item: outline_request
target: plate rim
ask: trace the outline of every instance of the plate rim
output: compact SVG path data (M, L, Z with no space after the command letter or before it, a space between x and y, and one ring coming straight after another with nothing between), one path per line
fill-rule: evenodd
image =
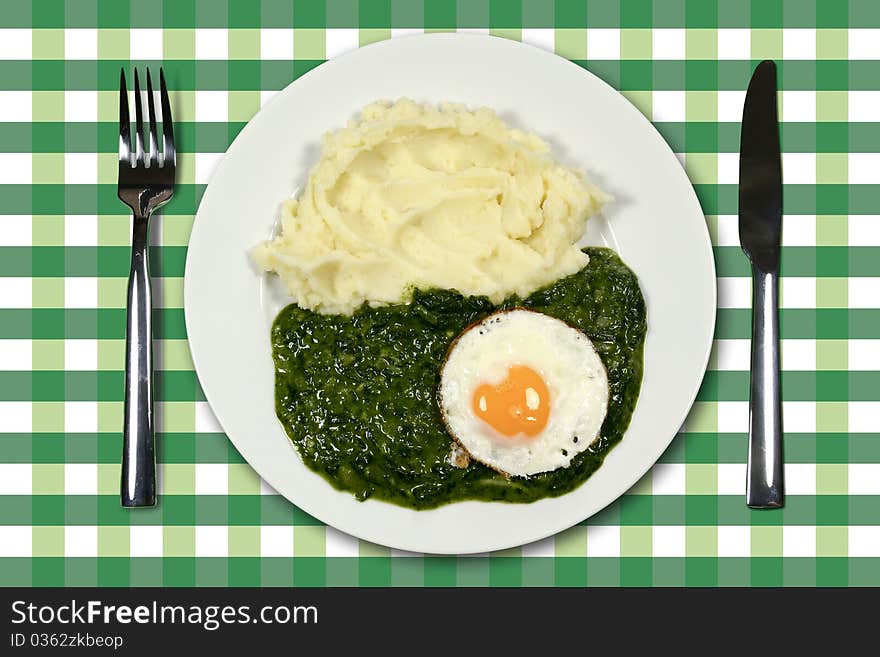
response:
M673 159L676 154L652 122L635 107L623 94L595 74L564 57L530 44L489 35L452 32L400 36L356 48L324 62L295 79L272 96L245 125L218 160L196 211L187 248L184 277L183 310L189 348L195 372L208 404L226 436L256 474L288 502L329 526L357 538L401 550L429 554L476 554L476 550L430 549L410 537L390 540L382 537L382 531L355 531L341 527L338 522L328 519L307 500L294 501L254 467L245 455L242 447L247 441L233 436L227 431L211 400L211 395L201 377L198 350L191 337L193 320L190 300L193 294L190 274L193 251L189 246L208 222L202 212L203 202L219 172L227 163L230 155L255 128L255 119L271 105L275 104L294 86L319 75L330 67L337 68L368 50L373 51L393 47L400 42L478 40L503 43L508 47L531 50L533 54L576 69L579 74L588 76L625 102ZM550 537L595 515L617 500L644 477L669 447L678 433L674 431L664 442L663 450L644 468L631 468L631 472L638 474L617 493L590 512L579 516L581 520L550 523L547 528L513 541L508 540L484 541L480 544L479 554L520 546ZM717 269L708 225L703 221L700 233L708 256L706 260L711 273L709 316L709 335L700 362L700 375L687 396L691 400L679 415L678 426L682 425L693 407L706 374L713 347L717 316ZM580 487L557 498L547 498L525 505L468 500L445 505L440 508L486 505L533 506L551 500L562 499L576 492ZM680 165L675 174L688 190L687 194L701 216L705 215L695 189L684 168ZM383 504L408 513L428 514L438 509L416 510L373 499L362 504ZM328 495L349 493L341 492L325 482ZM642 387L634 413L642 399ZM608 452L613 454L618 445ZM652 328L649 320L648 331Z

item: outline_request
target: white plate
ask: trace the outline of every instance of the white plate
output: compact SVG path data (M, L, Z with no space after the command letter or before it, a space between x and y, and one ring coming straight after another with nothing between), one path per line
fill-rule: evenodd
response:
M715 319L715 273L710 241L701 208L680 163L652 125L620 94L591 74L551 53L508 40L465 34L437 34L397 39L368 46L324 64L279 92L245 127L215 169L196 216L189 246L185 278L185 315L192 356L204 393L225 432L248 462L274 489L315 518L355 536L399 549L436 553L471 553L502 549L541 539L576 524L607 506L639 480L666 449L693 403L709 357ZM280 201L300 187L318 156L321 134L344 125L368 102L405 96L424 101L448 100L495 108L506 121L546 138L561 161L580 166L615 199L602 217L592 220L585 244L606 244L616 249L639 277L647 303L648 330L642 391L628 431L587 483L565 496L526 504L463 502L418 512L375 500L357 502L351 494L338 491L304 466L276 418L269 327L280 302L250 263L246 250L272 232Z

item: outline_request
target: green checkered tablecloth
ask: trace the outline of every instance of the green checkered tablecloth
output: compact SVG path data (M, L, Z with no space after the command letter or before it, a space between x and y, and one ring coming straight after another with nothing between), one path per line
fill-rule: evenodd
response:
M15 0L0 11L0 585L567 585L880 585L880 68L880 4L875 0L718 1L694 0L437 0L217 1ZM182 306L184 262L192 219L212 168L237 133L271 95L327 58L373 41L414 32L455 29L489 33L534 44L573 60L622 91L656 125L682 160L698 192L715 247L719 295L715 350L696 404L677 438L652 471L620 500L589 521L545 541L501 553L445 558L399 553L340 534L292 506L261 482L226 439L203 398L188 352ZM127 210L116 198L117 93L119 69L163 64L176 108L180 180L173 200L153 226L157 396L161 497L157 509L128 512L119 507L125 301L130 232ZM788 503L781 512L752 512L744 506L750 316L749 271L737 239L737 153L743 92L756 59L780 62L782 140L786 186L781 310Z

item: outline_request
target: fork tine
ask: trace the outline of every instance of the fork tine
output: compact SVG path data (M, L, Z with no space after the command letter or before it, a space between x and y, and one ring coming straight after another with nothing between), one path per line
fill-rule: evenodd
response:
M148 113L149 127L149 158L150 166L158 166L157 128L156 123L156 118L154 104L153 90L149 68L148 67L146 72L147 94Z
M129 112L127 89L125 74L123 69L121 69L119 100L120 104L119 111L120 120L119 131L119 159L120 163L124 161L131 165L130 119Z
M143 118L141 92L139 82L138 72L135 68L134 75L135 97L136 142L136 164L140 165L144 163L144 147L143 124Z
M160 86L161 104L163 128L163 166L170 164L172 166L176 164L176 153L173 132L173 125L169 98L166 86L163 68L160 67Z

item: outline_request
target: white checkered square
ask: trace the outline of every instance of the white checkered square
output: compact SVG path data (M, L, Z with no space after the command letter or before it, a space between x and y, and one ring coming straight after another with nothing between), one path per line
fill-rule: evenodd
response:
M75 122L94 123L98 121L98 94L96 91L84 90L77 90L73 91L66 91L64 96L65 102L65 120L68 122Z
M718 215L716 225L716 242L718 246L731 246L740 247L739 235L738 215Z
M780 289L781 293L780 304L782 308L816 308L816 279L813 277L782 277L780 284Z
M613 28L587 28L587 58L593 60L618 60L620 57L620 30Z
M98 220L96 215L65 215L64 220L65 246L98 246Z
M29 91L16 91L0 91L0 121L7 122L30 122L32 119L32 93Z
M163 535L164 531L162 526L144 525L132 525L129 529L129 552L131 557L163 557Z
M717 428L719 433L742 433L748 431L749 413L749 405L747 401L719 401L716 406L717 410Z
M751 60L751 30L744 28L723 28L717 30L717 56L719 60Z
M359 30L355 28L330 28L325 30L325 57L329 59L349 51L356 49L359 45Z
M786 28L782 30L783 42L783 60L816 60L816 30L811 28Z
M652 29L652 55L654 60L684 60L686 56L686 38L684 29L675 28Z
M555 49L555 30L551 28L523 28L521 34L521 41L553 53Z
M816 528L813 526L782 526L783 549L783 557L807 557L812 558L816 556Z
M812 463L789 463L784 464L784 477L786 493L792 495L816 495L816 465ZM794 431L785 425L782 426L785 431Z
M32 487L32 465L29 463L0 463L0 495L31 495L33 490ZM5 430L0 423L0 432Z
M30 557L33 555L32 548L32 526L0 526L0 533L4 537L0 544L0 557Z
M876 60L880 59L880 29L874 28L848 29L848 57L852 60Z
M717 180L718 184L729 184L734 185L738 184L739 178L739 153L719 153L717 156Z
M785 122L816 122L816 91L792 90L785 90L779 92L781 103L781 120Z
M266 496L275 495L280 495L277 491L261 478L259 482L260 491L259 492L260 495L268 495Z
M782 419L784 431L788 433L812 433L816 431L816 413L815 402L805 401L782 401Z
M210 91L198 90L195 93L195 109L197 122L226 122L228 119L228 95L226 91L220 91L212 90Z
M880 526L850 526L848 530L848 557L880 557Z
M816 341L812 339L781 339L781 366L784 371L814 371L816 368Z
M293 60L294 35L290 29L266 28L260 30L261 60Z
M29 60L33 57L32 46L32 30L25 28L10 28L6 29L0 29L0 60Z
M686 114L686 97L684 91L654 91L652 95L652 120L655 122L684 122Z
M359 553L359 543L357 539L347 534L328 526L325 535L325 553L327 557L356 557Z
M746 339L720 339L715 342L717 369L721 371L748 371L750 368L750 341Z
M260 528L260 535L261 557L291 557L294 555L293 546L293 527L289 526L283 526L265 525Z
M94 277L68 277L64 279L65 297L65 308L96 308L98 305L98 279Z
M682 557L686 556L686 530L684 526L659 526L652 526L652 555L655 557Z
M195 182L198 184L207 184L217 164L223 156L223 153L195 153Z
M65 163L65 184L84 184L93 185L98 183L98 157L97 153L65 153L64 157Z
M195 526L195 557L224 557L228 556L228 526L200 526Z
M70 60L94 60L98 59L98 30L93 28L78 28L74 29L65 29L64 39L65 43L65 59Z
M33 242L32 229L32 219L30 215L4 215L0 217L0 247L15 246L31 246Z
M729 557L747 557L751 556L751 528L748 526L719 526L717 529L717 556L722 558Z
M686 472L685 465L681 463L658 463L653 466L652 473L652 491L653 495L681 495L685 494L686 488Z
M98 533L97 526L81 526L72 525L64 527L65 541L65 557L97 557Z
M848 404L848 427L850 432L857 433L873 433L880 432L880 402L868 401L850 401Z
M848 180L849 184L858 184L875 185L880 184L880 153L849 153L848 158Z
M880 215L850 215L848 218L848 234L850 246L880 246Z
M717 491L718 495L742 495L745 493L747 468L745 463L722 463L717 465Z
M850 308L880 308L880 294L877 293L880 288L880 277L853 277L848 280L848 303Z
M850 122L877 122L877 108L880 107L880 90L850 90L847 95L848 107L848 117Z
M880 370L880 339L850 339L848 342L848 369L856 371L871 371Z
M738 123L741 121L745 97L745 90L719 90L717 93L717 117L719 122L733 122Z
M32 369L32 341L28 339L4 339L0 341L0 371L27 371Z
M32 402L0 401L0 432L7 433L30 433L32 430Z
M522 546L522 557L551 557L555 556L555 541L553 536Z
M31 153L0 153L0 179L5 184L13 184L30 185L32 182L32 157Z
M161 61L163 57L163 30L158 28L133 28L129 30L129 55L133 66L143 61ZM129 89L133 89L133 79L127 75Z
M23 277L0 277L0 308L30 308L32 304L32 279Z
M751 308L751 279L744 277L718 277L717 281L718 291L718 308Z
M195 56L197 60L226 60L228 57L228 30L219 28L200 28L195 30Z
M228 492L228 465L224 463L198 463L194 465L195 473L195 493L198 495L226 495Z
M213 433L222 432L222 428L209 406L207 402L194 402L195 420L195 431L203 433Z
M276 90L260 90L260 100L261 108L279 92Z
M87 401L64 401L65 427L65 431L69 433L93 433L97 431L98 427L98 406L97 402Z
M786 215L782 224L782 244L785 246L807 246L812 247L816 246L816 219L815 215L798 215Z
M852 463L848 465L848 492L852 495L880 495L880 463Z
M816 153L782 153L782 164L785 177L786 184L801 184L814 185L816 182Z
M620 527L616 525L589 525L587 528L587 557L620 557Z
M66 495L96 495L98 492L98 466L94 463L67 463L64 467L64 486Z

